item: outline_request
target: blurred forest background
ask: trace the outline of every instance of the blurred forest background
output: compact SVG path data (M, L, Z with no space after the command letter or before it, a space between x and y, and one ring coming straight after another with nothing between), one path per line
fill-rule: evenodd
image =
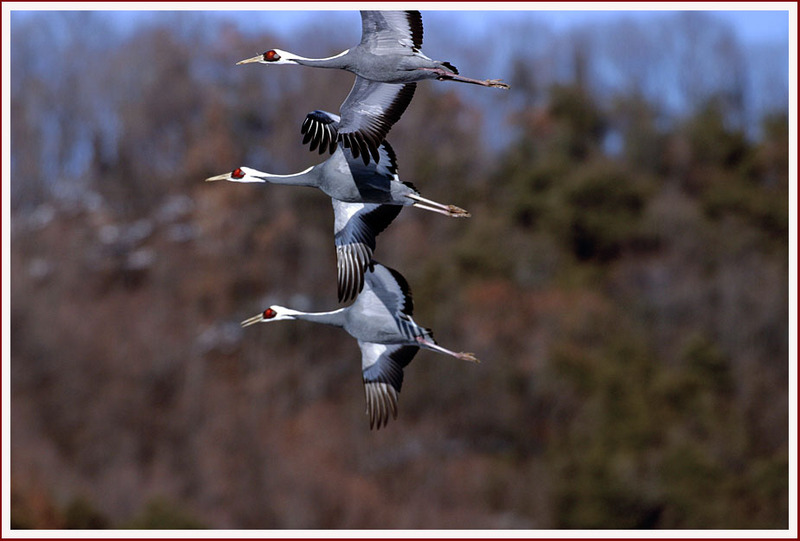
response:
M424 12L426 54L455 64L470 77L506 79L510 92L433 81L420 84L409 109L390 133L403 180L414 182L426 197L467 208L473 218L459 221L407 208L379 239L375 258L405 274L414 292L416 321L433 328L440 344L479 355L480 366L421 351L407 370L398 419L377 433L367 427L358 345L342 331L299 322L241 329L238 322L275 303L313 311L337 308L330 200L317 191L267 185L205 184L204 178L246 165L274 173L293 173L323 160L301 145L300 123L310 109L337 110L353 82L348 72L281 67L234 65L273 46L310 56L328 56L358 42L358 14L320 13L315 21L288 34L207 12L163 12L123 31L102 12L11 13L11 523L13 528L788 528L789 104L788 44L745 46L726 23L703 12L669 12L643 20L626 18L557 31L529 16L493 29L493 13L473 13L469 30L447 12Z

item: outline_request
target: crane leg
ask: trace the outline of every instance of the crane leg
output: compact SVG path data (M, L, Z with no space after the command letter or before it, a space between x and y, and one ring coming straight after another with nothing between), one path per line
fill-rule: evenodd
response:
M447 205L441 204L414 194L406 195L414 201L413 206L442 214L448 216L458 218L464 218L472 216L468 211L454 205Z
M417 341L421 346L431 350L446 354L462 360L478 363L481 361L473 355L475 354L463 352L455 352L438 345L434 342L426 339L424 337L418 336Z
M437 74L437 80L449 80L479 85L489 87L494 87L504 89L510 89L509 85L499 79L494 79L480 80L467 77L452 73L440 68L422 68L420 69L431 71Z

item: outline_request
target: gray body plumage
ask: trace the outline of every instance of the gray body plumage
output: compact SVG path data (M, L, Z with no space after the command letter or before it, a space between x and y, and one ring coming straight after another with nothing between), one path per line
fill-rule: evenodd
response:
M355 203L371 203L405 205L411 205L414 201L406 196L418 192L400 180L389 165L390 157L393 153L385 142L378 151L385 157L380 163L367 165L352 158L348 159L348 155L352 156L350 151L339 146L329 159L313 168L308 174L309 179L320 189L329 196L340 201Z
M357 159L360 155L366 165L371 159L378 161L377 147L407 108L414 94L416 82L429 79L448 80L491 87L508 88L501 80L480 80L462 76L450 62L434 60L421 53L423 30L421 14L417 11L361 11L362 25L362 38L359 44L332 57L319 59L307 58L276 49L269 50L261 55L244 60L238 63L290 64L350 71L356 75L352 89L340 108L342 118L336 139L352 150Z
M352 305L345 310L344 330L358 341L381 344L393 344L418 345L417 338L432 338L430 330L416 324L411 317L414 310L410 290L404 278L397 272L373 261L365 275L365 286Z
M350 72L369 81L393 84L401 84L441 78L441 69L453 74L459 73L447 62L433 60L416 50L398 47L376 50L360 44L346 52L343 56L330 60L299 59L297 63L305 66L342 69Z
M421 200L418 192L411 184L401 181L398 176L395 154L387 142L383 142L378 150L382 158L380 163L365 164L361 161L356 159L351 151L338 144L334 153L325 161L295 174L272 174L245 167L238 168L232 172L207 179L208 181L223 180L246 183L257 182L317 188L330 197L343 202L352 203L387 204L409 206Z
M400 181L397 172L396 158L392 149L385 141L377 148L382 160L368 164L356 159L351 151L336 143L327 128L333 125L320 122L315 127L316 133L336 146L336 151L329 159L302 172L289 175L275 175L244 167L240 167L230 173L213 177L206 180L226 180L234 182L265 182L288 185L312 187L319 189L331 198L334 211L334 236L337 258L337 280L339 301L351 300L362 289L364 270L370 261L376 245L375 239L398 215L402 206L415 206L453 217L467 217L470 213L451 205L444 205L422 198L413 185ZM311 114L324 120L336 117L327 113L317 111Z
M457 70L447 62L434 60L421 53L423 30L421 14L417 11L361 11L362 25L362 38L360 43L343 54L326 59L297 59L296 63L301 65L346 70L370 81L395 84L416 82L441 77L441 73L434 71L443 69L452 74L458 74Z
M310 313L297 311L279 306L272 306L260 314L242 322L243 326L264 322L284 320L302 320L340 327L357 340L362 354L362 376L365 387L367 410L370 420L370 426L379 428L387 423L390 415L396 418L398 397L403 381L403 370L411 361L420 347L453 356L463 360L478 362L474 355L467 353L456 353L440 346L434 340L430 330L419 325L412 319L413 305L410 289L404 277L394 270L372 261L364 276L365 283L362 291L350 306L329 312Z

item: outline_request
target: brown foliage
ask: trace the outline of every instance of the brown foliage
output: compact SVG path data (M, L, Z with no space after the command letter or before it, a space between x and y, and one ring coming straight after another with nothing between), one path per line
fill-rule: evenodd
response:
M22 528L783 528L788 522L788 267L788 136L786 117L770 119L759 142L728 127L713 107L665 129L641 95L606 106L583 83L536 90L547 102L480 95L491 90L422 82L409 109L390 135L404 180L413 181L425 196L471 210L469 222L407 208L378 241L376 258L405 274L415 294L415 320L434 329L440 344L476 353L484 362L475 366L423 351L407 369L398 419L377 433L367 429L357 344L341 331L298 322L241 329L237 323L274 302L312 311L336 307L331 203L322 193L279 186L203 183L204 178L245 164L276 173L294 172L325 159L300 147L299 121L313 108L335 112L353 80L347 73L233 64L281 39L214 24L196 15L144 28L104 52L88 82L77 65L63 65L64 77L47 81L33 67L21 68L37 50L15 30L15 79L24 81L12 95L11 395L12 526ZM472 93L513 113L510 122L470 100ZM611 130L621 130L622 152L607 152L603 142ZM514 63L521 81L535 82L523 55ZM307 37L320 49L327 42L317 29ZM500 129L511 132L509 145L497 144ZM75 51L92 51L76 37ZM340 50L345 42L308 55Z

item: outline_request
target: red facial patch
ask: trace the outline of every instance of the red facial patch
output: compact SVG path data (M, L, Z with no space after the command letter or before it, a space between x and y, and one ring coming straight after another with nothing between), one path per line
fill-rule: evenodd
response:
M263 54L264 61L276 61L280 59L280 55L275 51L273 50L269 50Z
M270 319L274 318L277 314L278 313L271 308L269 308L264 311L263 316L264 319Z
M236 179L240 179L244 177L245 173L240 169L242 168L236 168L231 174L232 178Z

